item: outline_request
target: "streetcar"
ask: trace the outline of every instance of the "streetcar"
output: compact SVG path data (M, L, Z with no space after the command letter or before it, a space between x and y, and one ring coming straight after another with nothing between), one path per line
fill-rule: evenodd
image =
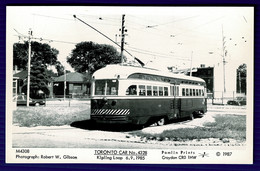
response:
M165 125L169 120L184 118L186 117L192 119L197 116L203 116L207 110L206 89L206 85L204 80L200 78L171 73L148 68L122 65L107 65L107 66L96 71L92 76L91 97L91 120L92 120L98 123L108 123L117 124L128 123L138 125L154 124L161 125Z

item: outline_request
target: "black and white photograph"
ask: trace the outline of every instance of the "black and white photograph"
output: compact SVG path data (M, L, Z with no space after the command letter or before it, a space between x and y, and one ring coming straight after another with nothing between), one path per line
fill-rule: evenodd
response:
M254 6L248 6L128 6L6 6L6 157L6 163L123 163L190 164L253 164L253 125L254 29Z

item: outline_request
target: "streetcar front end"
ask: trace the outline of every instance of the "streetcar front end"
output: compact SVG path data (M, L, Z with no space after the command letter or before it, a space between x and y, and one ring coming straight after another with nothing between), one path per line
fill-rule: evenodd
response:
M119 91L119 80L117 79L101 79L99 80L94 80L92 83L92 87L91 108L91 120L95 121L99 123L131 123L130 116L130 109L127 103L124 102L124 100L120 99L118 95Z

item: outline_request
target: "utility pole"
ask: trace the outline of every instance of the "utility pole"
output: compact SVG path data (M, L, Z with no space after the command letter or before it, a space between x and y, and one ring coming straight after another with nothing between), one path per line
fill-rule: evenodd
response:
M241 89L242 89L241 82L241 75L240 71L238 72L239 76L239 86L240 92L239 90L240 94L242 92Z
M144 64L141 60L136 57L135 57L129 52L122 47L124 46L121 46L116 42L114 41L110 38L95 28L82 20L77 17L75 16L77 15L73 15L73 17L83 23L89 27L93 29L97 32L105 37L121 48L121 50L123 50L127 53L132 57L133 57L143 68ZM124 19L124 16L126 15L123 15L122 27L123 25L124 27L124 21L123 23ZM127 30L122 29L124 30L123 32L124 34L124 31L127 32ZM121 55L123 56L123 51L122 51ZM121 35L124 36L125 36L125 34ZM124 41L123 40L123 45L124 45ZM123 59L120 60L123 61ZM123 37L121 38L123 39Z
M122 15L122 20L121 35L121 64L123 64L123 55L124 47L124 43L125 33L124 35L125 28L124 24L125 20L125 14Z
M64 65L64 102L66 99L66 70Z
M191 53L191 58L190 71L190 76L192 76L192 60L193 50Z
M29 49L28 50L28 69L27 84L27 103L26 103L28 108L29 104L30 92L30 76L31 60L31 45L32 31L33 30L29 29L28 34L29 35L28 38Z
M224 35L223 30L223 24L222 26L222 37L223 45L222 43L223 47L223 56L222 54L223 58L223 76L224 88L224 92L226 92L225 79L225 68L226 60L225 62L226 49L225 42L226 44Z

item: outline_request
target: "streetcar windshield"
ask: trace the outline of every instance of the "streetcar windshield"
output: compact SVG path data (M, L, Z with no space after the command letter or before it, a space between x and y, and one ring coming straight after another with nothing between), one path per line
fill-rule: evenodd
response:
M95 83L95 95L118 95L118 80L96 80Z

